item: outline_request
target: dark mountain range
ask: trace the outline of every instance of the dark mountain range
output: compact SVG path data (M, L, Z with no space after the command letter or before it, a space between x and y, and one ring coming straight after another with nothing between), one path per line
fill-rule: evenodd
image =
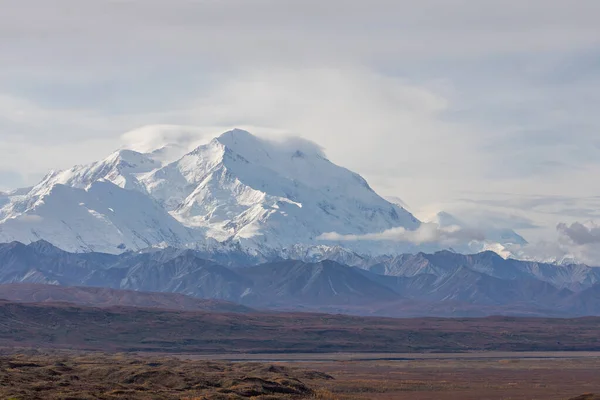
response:
M99 253L68 253L42 241L27 245L15 242L0 245L0 284L15 283L29 283L126 289L131 291L177 293L202 299L220 299L255 308L333 312L365 315L410 316L526 315L570 316L599 315L597 269L585 266L563 266L506 260L490 252L473 255L462 255L449 252L430 254L403 255L392 260L372 260L372 266L363 268L351 267L329 260L310 262L283 260L256 265L228 267L204 258L204 254L191 250L166 249L110 255Z
M583 291L573 294L569 296L561 302L562 309L572 312L576 312L582 315L600 315L600 284L597 284Z
M387 302L399 300L402 296L392 288L378 283L372 274L331 261L324 261L317 263L306 263L298 261L283 261L240 269L236 271L254 283L248 295L244 297L244 302L255 302L259 305L281 306L300 305L306 306L341 305L352 306Z
M557 287L579 291L600 282L600 268L579 264L560 265L509 259L504 259L497 254L490 251L469 255L460 254L447 251L441 251L433 254L418 253L395 256L381 256L357 261L354 265L379 274L409 277L424 274L430 274L440 278L452 275L458 268L462 267L494 277L506 280L513 280L525 278L532 278L547 282Z

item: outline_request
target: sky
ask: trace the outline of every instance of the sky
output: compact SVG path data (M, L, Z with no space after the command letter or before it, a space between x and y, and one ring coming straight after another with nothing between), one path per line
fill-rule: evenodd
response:
M513 228L531 241L565 241L580 247L600 242L595 220L600 216L600 118L597 112L600 105L600 2L596 0L423 0L417 1L293 0L146 0L142 1L0 0L0 190L35 184L47 171L100 159L133 138L164 134L156 125L184 126L183 130L209 136L232 127L246 127L254 133L296 135L319 143L332 161L362 174L381 195L398 197L421 219L443 209L473 222Z

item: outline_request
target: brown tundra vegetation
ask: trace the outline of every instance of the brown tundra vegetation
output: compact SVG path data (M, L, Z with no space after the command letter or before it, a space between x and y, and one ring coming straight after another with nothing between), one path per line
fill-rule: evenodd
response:
M0 399L21 400L71 400L156 399L217 400L268 399L375 400L498 400L502 399L523 400L600 400L592 391L600 389L600 358L546 359L419 359L402 362L396 361L340 361L281 363L231 362L181 359L172 357L144 356L128 354L75 353L30 351L0 357Z

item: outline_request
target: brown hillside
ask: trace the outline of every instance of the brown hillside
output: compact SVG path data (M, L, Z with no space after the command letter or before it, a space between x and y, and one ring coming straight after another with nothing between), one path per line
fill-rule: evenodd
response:
M600 318L560 319L499 317L463 319L441 319L437 318L405 319L375 318L338 315L294 313L252 313L246 314L174 311L122 307L114 308L97 308L60 304L32 304L0 302L0 347L26 347L67 348L110 351L152 351L194 353L253 352L257 353L274 352L426 352L501 351L541 351L600 350Z
M5 299L10 301L31 303L64 302L87 306L102 307L122 306L156 308L187 311L243 312L251 312L251 308L225 301L210 299L201 299L174 293L143 292L128 290L121 290L97 287L69 287L53 285L35 284L6 284L0 285L0 299Z

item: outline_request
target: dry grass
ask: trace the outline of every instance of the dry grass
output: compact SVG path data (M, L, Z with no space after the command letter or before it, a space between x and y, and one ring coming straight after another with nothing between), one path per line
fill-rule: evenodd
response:
M318 382L332 378L320 372L269 364L196 361L185 361L168 358L144 358L125 355L111 355L88 354L84 355L15 355L0 358L0 399L28 400L81 399L203 399L228 400L253 398L262 400L308 398L317 394L311 387L318 386Z

